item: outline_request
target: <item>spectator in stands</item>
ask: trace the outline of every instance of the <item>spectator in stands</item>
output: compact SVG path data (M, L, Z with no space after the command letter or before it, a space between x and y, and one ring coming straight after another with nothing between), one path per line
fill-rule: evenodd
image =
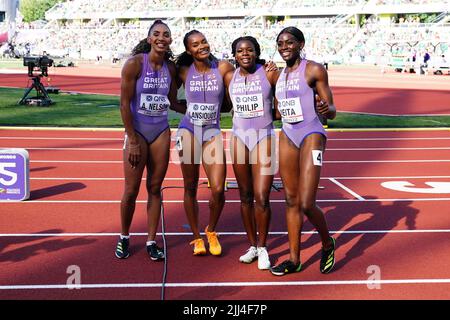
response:
M420 74L427 74L428 64L431 58L430 53L429 55L428 51L425 51L423 57L423 61L420 67Z
M119 62L120 60L119 55L117 51L114 51L112 57L112 63L115 64Z
M123 156L125 180L125 187L121 202L121 234L117 244L115 254L117 258L124 259L129 257L130 228L144 169L147 168L146 184L148 196L147 210L148 228L148 234L146 248L151 260L161 260L165 258L164 251L157 246L155 239L160 217L161 200L160 189L168 167L170 147L170 130L168 122L168 107L178 112L185 113L185 106L177 102L176 69L174 63L168 60L171 56L170 45L172 43L171 32L167 25L160 20L156 20L149 29L148 36L144 39L133 49L131 57L127 60L122 69L120 107L122 119L125 129L125 136Z
M31 47L30 43L27 42L25 45L25 55L28 56L30 55L31 51Z
M226 60L218 60L211 54L210 45L204 35L195 29L185 34L183 41L185 51L177 58L176 63L179 70L179 76L185 88L187 104L187 111L180 123L177 135L176 145L179 152L184 183L184 206L189 224L194 238L189 244L194 245L193 255L206 255L206 250L199 228L199 211L197 199L197 193L199 178L200 162L201 158L209 183L211 192L209 204L209 222L205 229L205 233L209 244L209 252L213 255L220 255L222 250L216 231L217 224L223 209L225 201L224 189L226 174L226 167L222 136L220 126L220 111L228 112L230 107L227 103L223 103L225 95L224 76L229 72L234 71L234 67Z
M424 57L423 58L424 66L428 66L428 62L430 59L431 58L429 53L427 52L429 51L425 51Z
M434 65L434 69L435 69L433 73L437 75L442 75L444 70L445 71L448 73L450 72L450 66L444 54L442 54Z
M329 234L328 228L322 210L316 205L316 198L326 141L326 133L316 113L321 114L332 120L336 114L331 90L328 83L328 75L323 65L303 58L301 52L305 44L305 39L303 33L295 27L287 27L279 33L276 40L279 54L286 63L286 67L282 70L277 83L275 95L278 101L277 110L277 116L282 118L283 126L279 140L279 163L280 173L285 190L286 204L286 216L290 253L290 257L271 269L272 274L279 276L300 271L302 267L300 260L300 239L304 216L305 214L318 231L322 242L322 257L320 263L320 272L325 273L330 272L334 265L335 240ZM323 106L316 107L314 100L314 88L325 102Z

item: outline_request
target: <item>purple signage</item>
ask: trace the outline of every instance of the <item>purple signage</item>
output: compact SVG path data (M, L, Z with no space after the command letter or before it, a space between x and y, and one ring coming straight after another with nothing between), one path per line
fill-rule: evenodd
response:
M29 159L28 152L24 149L0 149L0 201L19 201L28 199L30 194L29 187Z

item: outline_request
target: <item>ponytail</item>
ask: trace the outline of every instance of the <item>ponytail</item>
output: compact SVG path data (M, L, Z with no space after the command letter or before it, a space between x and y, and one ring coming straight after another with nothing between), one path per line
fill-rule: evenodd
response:
M193 57L185 51L176 57L175 63L177 67L189 67L194 61Z

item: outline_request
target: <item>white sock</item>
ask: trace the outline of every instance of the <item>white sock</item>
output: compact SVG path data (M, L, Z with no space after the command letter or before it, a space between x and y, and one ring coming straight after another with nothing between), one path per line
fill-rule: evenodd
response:
M156 241L147 241L146 244L148 246L154 244L156 244Z
M131 237L129 235L127 236L121 234L120 237L120 239L128 239Z

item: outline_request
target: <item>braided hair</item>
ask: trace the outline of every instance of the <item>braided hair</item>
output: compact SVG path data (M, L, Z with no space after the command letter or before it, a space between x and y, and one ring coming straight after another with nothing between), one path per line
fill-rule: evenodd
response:
M143 38L132 50L132 56L134 56L141 53L149 53L151 50L151 45L148 43L147 38ZM154 23L150 26L147 37L151 35L151 31L155 26L160 24L165 26L170 30L167 24L162 21L162 20L158 19L153 22ZM168 60L173 58L173 54L169 47L169 49L165 55L165 59Z
M233 57L235 57L238 43L241 41L248 41L252 43L255 49L256 55L256 64L260 64L263 65L267 62L264 59L260 59L261 51L260 45L259 44L255 37L249 36L244 36L238 38L233 41L232 46L232 53ZM236 63L238 65L237 60Z

